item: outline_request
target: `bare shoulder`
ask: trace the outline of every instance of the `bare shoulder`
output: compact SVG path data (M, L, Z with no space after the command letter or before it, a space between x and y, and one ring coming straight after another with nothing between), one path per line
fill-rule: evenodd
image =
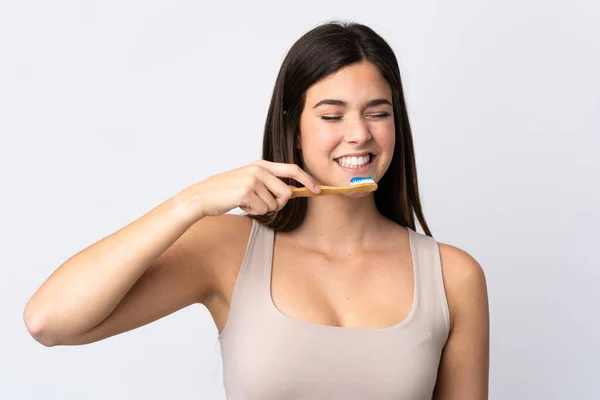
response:
M448 244L438 242L439 246L443 277L451 318L451 325L453 325L456 315L462 313L469 304L476 300L487 302L487 287L485 274L483 268L475 258L464 250Z
M443 271L445 277L451 281L450 283L455 283L461 285L476 285L484 283L485 279L483 268L475 258L464 250L448 244L442 243L438 243L439 245Z
M219 293L223 274L227 275L229 266L236 263L239 254L243 254L252 223L250 219L244 216L231 214L225 214L218 216L204 217L191 226L178 240L157 259L148 271L151 275L155 274L154 270L164 270L163 274L176 274L181 284L189 285L196 294L195 301L202 303Z
M205 266L205 272L209 274L208 280L212 283L211 291L207 292L209 298L227 291L227 284L223 283L230 281L231 274L237 274L237 269L241 263L244 255L252 227L252 220L246 216L231 214L225 214L220 216L210 217L205 217L192 227L193 231L189 238L194 244L199 263ZM202 302L206 303L207 299Z
M190 234L188 240L192 243L196 251L202 258L202 263L207 266L218 269L222 265L226 265L232 257L236 259L240 252L244 252L251 229L252 225L252 220L246 216L231 214L225 214L220 216L210 217L205 217L190 228Z
M486 279L483 269L476 259L465 251L454 246L438 243L440 251L444 284L450 312L450 332L442 354L433 399L488 399L489 364L489 310Z
M225 214L218 216L211 216L203 218L191 227L192 237L201 236L206 246L211 246L218 244L218 248L233 246L239 246L239 241L245 242L252 226L252 220L246 216L231 214Z

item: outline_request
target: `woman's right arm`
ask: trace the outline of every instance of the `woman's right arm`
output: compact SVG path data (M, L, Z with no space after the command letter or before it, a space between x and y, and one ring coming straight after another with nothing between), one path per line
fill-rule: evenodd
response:
M275 176L293 178L309 187L316 184L306 173L294 165L282 164L260 161L208 179L184 190L133 222L71 257L52 274L28 301L24 311L24 320L30 334L39 342L47 346L91 343L147 324L194 303L200 302L212 294L217 280L219 259L228 243L226 238L242 217L222 214L238 206L250 214L262 214L282 208L291 196L291 188Z
M111 334L131 329L193 303L206 290L207 280L181 279L180 275L190 273L193 269L196 275L201 275L200 268L193 268L185 258L190 250L188 237L196 235L192 230L188 231L195 222L188 211L185 199L175 196L123 228L74 255L56 270L37 291L28 302L24 311L24 318L28 331L39 342L47 346L77 344L99 340ZM122 301L119 313L115 313L109 332L101 328L102 324ZM170 248L178 240L178 245Z

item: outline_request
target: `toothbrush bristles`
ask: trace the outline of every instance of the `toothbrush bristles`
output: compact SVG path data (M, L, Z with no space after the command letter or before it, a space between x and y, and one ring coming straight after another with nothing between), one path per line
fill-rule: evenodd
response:
M351 185L355 185L369 183L374 183L374 181L371 176L367 177L356 177L352 178L350 183Z

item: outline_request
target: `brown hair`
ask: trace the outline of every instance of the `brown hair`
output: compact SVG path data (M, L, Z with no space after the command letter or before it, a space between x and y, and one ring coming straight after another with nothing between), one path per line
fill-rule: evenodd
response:
M419 194L412 135L397 61L393 51L384 39L366 25L334 21L317 26L303 35L290 49L283 62L276 80L266 120L263 141L263 159L274 162L294 163L304 168L301 155L295 144L299 130L300 117L305 104L305 96L309 87L321 79L348 65L364 61L370 62L377 66L392 89L393 110L396 135L394 155L388 170L378 183L379 187L374 193L375 203L380 213L398 224L415 229L415 214L425 234L432 236L423 214ZM308 200L304 198L290 199L281 211L250 217L277 231L292 231L301 224L306 214ZM295 180L284 178L285 183L295 186L301 186Z

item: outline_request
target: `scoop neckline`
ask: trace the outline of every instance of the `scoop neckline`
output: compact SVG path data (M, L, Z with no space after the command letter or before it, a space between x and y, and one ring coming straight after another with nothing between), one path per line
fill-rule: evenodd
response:
M274 250L275 233L273 230L271 246L271 255L269 258L267 276L267 294L269 306L276 315L283 320L312 329L325 330L341 332L370 333L375 333L396 330L410 323L414 317L418 305L419 297L419 270L417 266L417 261L413 235L417 234L409 227L405 226L403 227L408 230L409 244L413 274L413 288L412 305L407 315L399 322L390 326L377 328L348 327L322 324L293 317L286 314L279 310L275 304L272 295L273 258Z

